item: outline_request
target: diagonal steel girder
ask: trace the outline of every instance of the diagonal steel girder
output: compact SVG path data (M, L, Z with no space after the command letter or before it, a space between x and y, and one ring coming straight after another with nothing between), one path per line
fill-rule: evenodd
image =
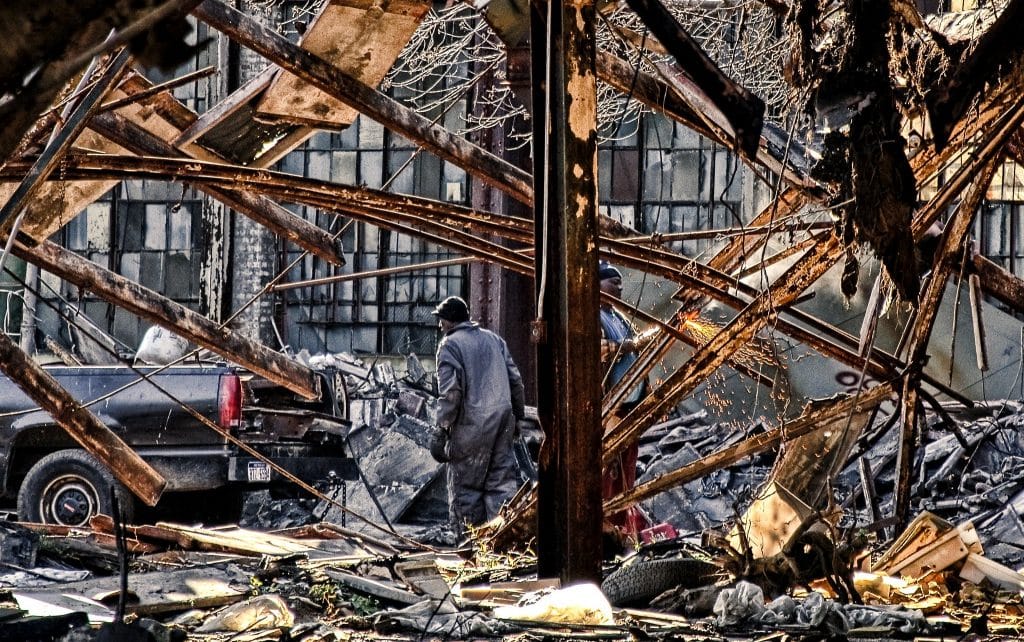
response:
M658 476L605 502L604 507L605 512L616 512L670 488L693 481L713 471L735 463L747 457L769 450L798 437L809 433L835 419L876 406L891 396L895 390L894 384L890 382L880 384L858 395L840 399L830 407L807 413L776 428L772 429L710 454L673 471Z
M226 34L229 38L267 58L271 62L387 127L399 133L437 156L458 166L472 175L529 206L533 200L533 181L529 174L489 152L459 137L343 71L240 12L216 0L206 0L192 11L193 15Z

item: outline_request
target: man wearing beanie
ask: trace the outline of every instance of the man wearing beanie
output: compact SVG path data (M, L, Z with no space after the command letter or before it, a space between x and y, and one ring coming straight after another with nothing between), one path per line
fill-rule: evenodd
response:
M471 321L467 304L462 298L452 296L442 301L434 311L444 335L438 347L436 372L438 385L437 424L447 434L448 486L451 522L457 533L466 524L479 525L496 516L502 503L514 494L518 486L518 472L513 447L516 420L524 417L525 394L521 376L508 351L505 341L496 334Z
M606 369L603 388L606 393L619 382L637 359L637 354L650 340L649 336L638 334L632 323L603 299L600 304L601 346L602 367ZM609 466L602 477L602 499L608 499L635 486L638 446L634 441ZM638 507L634 506L607 517L607 521L627 534L635 536L649 524ZM622 276L618 269L603 260L599 265L598 276L601 292L620 300L622 292ZM647 393L647 383L645 379L627 393L616 413L616 418L621 418L636 406Z

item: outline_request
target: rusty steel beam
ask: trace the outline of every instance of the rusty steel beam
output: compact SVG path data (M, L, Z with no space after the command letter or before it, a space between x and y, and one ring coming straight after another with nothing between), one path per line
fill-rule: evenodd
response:
M298 362L220 326L192 310L174 302L126 278L109 271L51 242L47 241L32 248L16 241L12 249L15 255L83 289L88 290L107 301L170 330L188 340L196 343L308 399L318 398L321 393L319 379L313 371Z
M278 283L270 287L269 291L275 292L306 287L313 287L350 281L374 278L412 272L466 264L479 259L472 257L461 257L457 258L441 260L366 271L298 281Z
M967 56L947 78L942 84L930 88L925 98L935 146L941 149L949 142L950 131L961 119L975 97L991 80L999 72L1008 77L1019 73L1024 47L1019 31L1024 19L1024 0L1011 0L1005 6L997 19L977 40Z
M110 111L141 102L162 93L217 73L217 68L211 65L158 84L136 93L131 93L124 98L103 103L96 112Z
M345 265L344 252L339 241L332 238L328 232L260 195L226 186L219 189L205 190L210 196L242 214L265 226L274 233L334 265ZM90 125L95 131L128 150L140 155L173 158L185 157L184 153L119 114L107 112L93 117ZM146 161L136 158L126 162L140 167ZM189 158L188 162L198 162Z
M660 343L666 336L694 347L701 346L692 337L671 323L662 320L621 299L616 298L602 292L601 297L602 301L621 310L625 316L638 318L648 324L657 327L660 331L658 337L652 342L650 350L659 353L659 359L664 357L668 352L661 349ZM602 403L602 416L605 416L617 408L622 398L635 384L629 385L624 377L620 382L605 393ZM758 383L769 388L773 387L773 379L749 366L730 358L726 363L738 372ZM646 351L637 357L642 360L646 355Z
M532 77L549 79L546 83L534 82L532 121L536 198L534 202L537 314L531 328L537 341L538 415L546 435L539 460L538 511L544 526L538 525L537 560L540 577L559 577L564 581L601 581L601 505L600 432L600 340L597 280L598 248L596 32L595 0L552 0L542 8L531 2Z
M533 273L532 261L516 251L466 232L463 228L481 229L512 240L532 239L532 235L519 231L520 219L500 217L487 213L460 214L440 202L403 196L388 195L371 206L343 199L353 188L277 172L189 160L108 155L68 156L65 178L93 179L97 177L171 179L185 181L209 189L214 185L236 185L286 201L318 207L393 230L398 222L403 230L462 252L466 252L524 274ZM20 165L12 164L4 171L8 175L16 175ZM504 226L498 221L508 221Z
M902 425L897 461L897 479L894 515L899 525L905 525L909 519L910 483L915 448L918 415L917 374L923 367L928 345L948 279L956 267L956 258L961 255L968 240L975 216L999 164L996 158L992 158L976 177L969 189L964 193L960 204L943 233L930 276L914 321L907 346L908 361L909 367L904 388L903 405L901 411ZM1024 106L1016 109L1017 126L1024 115Z
M725 117L734 133L739 150L751 159L757 156L765 107L763 101L744 87L725 75L697 42L690 37L676 19L659 0L627 0L627 4L633 9L662 45L675 59L676 63L707 97L711 104Z
M49 373L17 347L5 333L0 332L0 368L22 391L51 416L73 439L108 468L116 479L147 505L154 506L159 500L166 485L166 480L90 411L71 396ZM108 492L101 488L98 492Z
M528 174L493 154L452 134L447 130L362 82L316 55L309 52L251 18L217 0L206 0L191 13L240 44L258 53L283 69L405 137L441 158L458 166L472 175L528 205L533 202L533 184Z
M201 185L214 184L219 185L232 184L251 192L270 194L283 201L311 204L315 201L326 209L333 209L321 203L338 203L340 207L365 209L373 212L390 214L411 221L424 219L453 228L497 236L510 241L532 244L533 234L529 220L517 216L500 215L422 197L394 194L369 188L350 186L271 170L153 154L145 158L111 154L70 155L62 168L74 176L74 170L95 170L94 178L104 169L116 173L116 179L138 178L176 180ZM14 163L10 175L21 165Z
M1016 313L1024 313L1024 280L988 259L980 255L974 255L971 267L974 273L978 275L984 292L1012 308Z
M843 249L837 237L830 235L812 248L800 258L761 295L756 298L707 343L696 351L692 357L643 400L617 425L607 428L604 441L604 462L608 462L622 450L658 417L664 414L681 399L692 391L727 359L776 316L777 310L796 299L808 287L825 273L842 254Z
M322 208L353 219L372 224L378 227L410 235L474 257L481 261L493 263L520 274L529 275L533 273L532 260L522 251L516 251L447 226L435 224L426 219L398 215L394 212L387 212L332 200L323 194L317 194L312 190L305 190L297 195L293 190L288 193L277 194L274 187L266 187L264 192L293 202ZM67 179L91 180L97 177L118 178L147 176L160 179L160 173L149 174L147 170L136 169L131 171L95 169L86 169L79 167L63 172ZM231 181L224 178L214 179L207 177L202 179L191 179L192 183L217 184ZM0 174L5 175L18 175L18 164L9 164ZM146 162L163 161L167 159L146 159ZM406 220L411 223L398 223L397 219Z
M882 383L854 396L848 396L839 400L829 407L805 413L799 417L780 426L713 453L673 471L658 476L633 489L605 502L604 509L610 512L618 511L670 488L678 486L700 478L752 455L759 454L798 437L812 432L834 420L855 412L863 411L874 407L891 397L896 387L891 383Z

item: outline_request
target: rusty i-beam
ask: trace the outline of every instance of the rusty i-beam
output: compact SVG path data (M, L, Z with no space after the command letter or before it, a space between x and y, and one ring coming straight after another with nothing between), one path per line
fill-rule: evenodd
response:
M262 345L251 341L232 331L225 329L194 311L170 300L126 278L109 271L47 240L32 248L17 241L12 248L15 255L65 280L139 316L171 330L183 337L215 352L308 399L318 398L320 394L319 379L310 369L284 355L274 352Z
M537 343L538 414L546 435L539 462L538 509L538 574L542 577L559 577L564 581L601 580L600 381L598 290L596 283L598 254L596 94L596 10L594 0L551 0L546 4L530 3L531 19L535 212L537 318L531 329Z
M208 195L266 227L276 234L332 264L344 265L344 254L340 242L332 238L327 232L265 197L256 193L225 187L204 189ZM113 112L107 112L95 115L90 124L93 129L113 142L137 154L175 158L182 157L184 153L122 116Z
M956 257L962 253L978 208L995 173L998 163L993 159L976 177L969 189L965 191L960 204L944 232L936 255L935 262L912 328L907 350L909 368L905 378L901 414L901 429L897 463L896 498L893 512L899 526L905 525L909 520L911 472L915 449L919 402L918 398L919 372L923 365L930 337L948 279L956 266ZM1018 109L1019 114L1024 115L1024 109Z

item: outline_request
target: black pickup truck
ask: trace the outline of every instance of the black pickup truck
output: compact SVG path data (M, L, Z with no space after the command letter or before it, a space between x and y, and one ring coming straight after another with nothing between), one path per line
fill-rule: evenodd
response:
M251 374L222 364L177 366L158 371L156 367L92 366L46 368L56 380L167 479L166 494L202 491L200 503L232 497L240 502L240 490L290 484L262 458L268 459L311 485L333 474L339 479L353 479L353 462L343 455L342 446L348 427L342 378L322 372L324 396L316 402L303 402L284 389ZM76 526L85 524L96 513L111 514L111 486L117 492L122 511L131 516L135 499L116 481L108 468L80 447L46 412L39 409L9 378L0 376L0 495L17 498L17 512L21 520ZM185 410L185 404L237 437L264 458L249 454ZM154 373L151 378L141 378L139 373Z

